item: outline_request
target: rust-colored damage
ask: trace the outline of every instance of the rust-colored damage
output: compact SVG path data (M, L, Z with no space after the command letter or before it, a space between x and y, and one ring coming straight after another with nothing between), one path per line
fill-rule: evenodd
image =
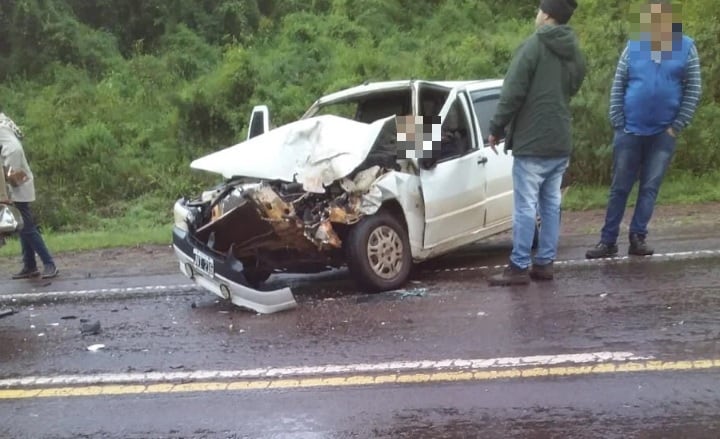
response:
M354 180L347 179L337 183L324 194L294 193L283 190L281 186L268 184L233 191L212 210L213 221L198 230L198 236L219 252L227 252L232 245L236 258L251 257L258 249L271 250L291 249L310 252L319 252L342 248L343 242L332 224L352 225L356 223L366 214L362 212L363 198L380 171L377 166L358 174Z
M269 222L279 237L288 244L298 247L301 239L308 240L316 246L318 250L323 250L328 246L335 248L342 248L342 241L333 228L332 223L348 223L343 219L352 215L347 212L343 215L344 210L337 206L327 212L305 212L308 216L308 219L300 218L293 203L284 201L277 192L269 186L263 186L249 196L258 209L263 220ZM305 197L300 197L295 203L299 202ZM315 219L318 213L321 219Z
M249 198L254 205L262 221L269 223L283 247L289 247L301 249L306 248L310 250L312 247L307 239L302 221L298 217L295 208L292 203L286 202L269 186L261 186L260 188L249 193Z
M351 224L358 221L359 217L355 213L351 213L347 211L347 210L337 206L331 206L329 212L329 218L330 222L347 224Z
M336 248L342 248L342 241L334 230L330 221L326 220L320 223L315 234L314 238L318 241L323 244L329 245Z

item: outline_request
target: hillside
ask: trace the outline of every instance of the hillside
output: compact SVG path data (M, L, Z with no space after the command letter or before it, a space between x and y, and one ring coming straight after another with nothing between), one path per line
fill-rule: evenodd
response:
M26 133L25 146L38 181L37 209L45 225L66 230L102 226L104 218L127 215L147 221L167 221L173 200L192 191L204 182L187 168L190 161L200 155L234 143L243 136L251 107L263 103L269 105L275 124L294 120L321 94L366 81L402 78L463 79L503 76L515 48L532 30L536 8L525 1L437 0L4 0L0 5L0 102L4 111L18 122ZM630 1L583 0L571 24L576 28L589 61L589 75L579 97L574 102L576 150L571 171L573 182L606 183L609 175L611 131L606 117L610 83L618 56L628 36ZM683 17L686 31L696 39L703 63L704 101L693 125L681 138L673 172L704 174L720 167L720 150L717 146L720 84L718 57L720 32L718 0L684 0Z

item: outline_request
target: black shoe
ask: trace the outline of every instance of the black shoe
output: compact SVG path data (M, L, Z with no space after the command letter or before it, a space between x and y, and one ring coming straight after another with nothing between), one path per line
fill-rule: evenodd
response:
M23 269L19 272L13 275L12 274L12 279L16 280L23 279L27 279L35 277L40 276L40 273L37 268L32 268L23 267Z
M654 249L647 244L644 236L636 234L630 234L630 244L628 254L636 256L652 256L654 253Z
M538 265L534 264L530 271L530 276L532 280L539 281L549 281L554 279L554 265L551 261L550 263L543 265Z
M58 269L53 265L49 265L51 266L46 266L43 271L41 276L43 279L47 279L56 277L59 273Z
M511 263L502 273L494 276L489 279L490 286L503 286L522 285L526 285L530 283L529 269L520 269Z
M611 258L617 256L618 252L618 248L616 244L609 245L601 242L591 249L586 252L586 259L592 259Z

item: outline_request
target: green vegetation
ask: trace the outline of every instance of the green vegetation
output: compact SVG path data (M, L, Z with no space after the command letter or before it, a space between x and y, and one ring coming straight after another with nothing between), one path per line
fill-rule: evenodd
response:
M720 202L720 171L701 176L695 176L691 174L683 174L679 173L669 176L662 186L658 199L658 205L699 204L709 202ZM607 206L608 192L608 185L577 185L569 188L563 201L564 210L577 211L597 209L603 209ZM628 201L628 206L633 206L637 197L637 184Z
M244 137L250 110L255 104L269 104L275 125L295 120L320 95L365 81L405 78L456 79L502 77L515 47L532 31L537 2L474 0L138 0L5 0L0 3L0 92L2 108L24 128L26 149L37 178L38 198L35 209L49 235L50 247L61 246L62 232L93 230L108 236L132 229L131 239L139 239L138 229L152 230L170 222L173 201L208 184L214 177L191 173L188 165L195 157L231 145ZM572 185L606 185L609 174L611 132L606 118L610 83L618 56L628 35L630 3L624 0L584 0L573 21L589 61L589 75L580 95L574 103L576 151L570 173ZM685 28L697 41L703 63L705 96L692 128L682 135L673 172L692 190L718 176L701 178L720 167L719 126L712 122L720 116L720 64L712 62L720 56L720 21L720 3L715 0L683 1ZM586 196L573 201L575 207L603 206L602 197ZM712 191L699 193L700 200L717 198L717 185L704 185ZM98 242L100 234L75 241ZM679 200L690 201L688 194L678 190Z
M170 245L171 240L170 231L170 224L163 226L158 225L134 230L108 230L56 233L52 232L44 235L46 243L53 253L58 253L105 249L109 248L132 247L143 245L158 245L163 244ZM19 240L15 238L7 241L6 245L0 249L0 257L4 257L18 259L21 252Z

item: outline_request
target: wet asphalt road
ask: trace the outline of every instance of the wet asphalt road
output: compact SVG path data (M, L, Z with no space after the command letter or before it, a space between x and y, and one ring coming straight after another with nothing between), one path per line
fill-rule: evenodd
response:
M48 302L18 307L19 314L0 319L0 379L73 374L170 372L381 363L385 362L580 354L592 352L629 352L652 359L681 362L720 359L720 256L685 256L561 266L554 282L515 288L488 288L485 278L493 271L482 268L504 262L508 243L472 248L419 268L405 291L375 295L360 294L342 273L292 281L300 304L297 310L264 317L232 307L203 292L165 293L139 298ZM0 437L17 438L60 437L159 437L336 438L575 437L720 438L720 368L712 369L467 381L266 390L18 399L0 400ZM697 235L659 240L663 252L720 249L720 240ZM579 260L588 241L565 242L560 259ZM80 335L81 319L102 322L101 334ZM172 280L183 284L181 277L144 278L144 285ZM139 280L95 280L91 287ZM106 344L100 352L87 352L88 345Z

